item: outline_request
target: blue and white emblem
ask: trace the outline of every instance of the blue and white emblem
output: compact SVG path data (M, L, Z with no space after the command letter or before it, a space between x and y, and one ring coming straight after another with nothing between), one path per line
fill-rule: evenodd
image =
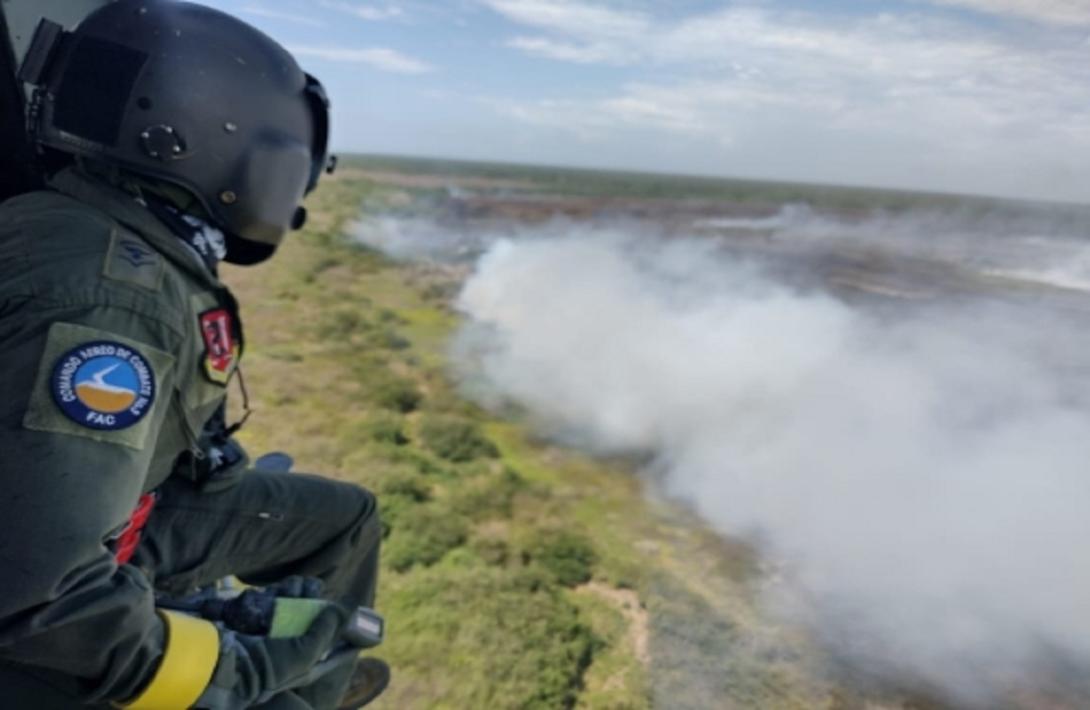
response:
M98 341L86 343L70 350L59 358L54 368L51 380L52 394L57 405L69 419L87 428L105 431L117 431L133 426L149 412L155 399L156 389L154 373L146 358L135 350L115 342Z

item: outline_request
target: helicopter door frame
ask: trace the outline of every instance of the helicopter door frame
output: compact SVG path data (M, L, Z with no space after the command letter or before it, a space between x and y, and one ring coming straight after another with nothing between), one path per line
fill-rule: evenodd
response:
M26 136L25 115L26 98L23 89L16 77L17 62L3 5L0 2L0 201L21 193L35 189L41 184L34 168L35 155Z

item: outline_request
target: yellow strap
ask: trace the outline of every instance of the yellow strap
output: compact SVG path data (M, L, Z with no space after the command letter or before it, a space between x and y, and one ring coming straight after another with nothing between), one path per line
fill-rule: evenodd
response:
M159 610L166 628L166 644L160 665L151 682L138 697L122 706L132 710L183 710L192 706L203 693L210 681L219 656L219 632L214 624L188 615Z

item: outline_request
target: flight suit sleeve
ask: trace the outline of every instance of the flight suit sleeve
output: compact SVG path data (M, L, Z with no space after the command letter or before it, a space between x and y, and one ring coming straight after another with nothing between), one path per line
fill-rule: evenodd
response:
M104 306L58 307L30 301L0 312L0 496L0 658L42 669L52 669L78 679L84 702L121 701L136 696L155 674L164 655L165 625L155 612L153 590L144 574L130 565L118 567L106 541L125 524L143 490L157 438L174 402L176 357L182 337L158 320L123 308Z

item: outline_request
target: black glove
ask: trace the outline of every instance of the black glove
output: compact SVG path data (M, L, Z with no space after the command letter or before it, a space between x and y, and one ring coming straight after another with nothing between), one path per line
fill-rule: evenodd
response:
M334 645L347 619L347 613L337 605L331 604L318 614L305 633L299 636L276 638L252 636L225 630L221 634L220 656L210 683L194 706L203 710L239 710L267 700L279 692L297 686Z
M320 578L294 575L265 587L265 591L277 597L315 599L322 598L324 591L324 583Z
M309 600L316 602L321 599L324 585L320 579L311 577L292 576L264 588L250 588L233 597L214 596L202 601L198 612L202 618L221 623L226 629L243 634L266 636L273 632L275 619L285 611L296 616L300 613L289 608L295 604L295 609L319 608L325 604L296 604L295 600ZM285 634L272 635L295 635L302 632L314 617L310 616L302 629L298 629L298 621L293 623L292 630Z

